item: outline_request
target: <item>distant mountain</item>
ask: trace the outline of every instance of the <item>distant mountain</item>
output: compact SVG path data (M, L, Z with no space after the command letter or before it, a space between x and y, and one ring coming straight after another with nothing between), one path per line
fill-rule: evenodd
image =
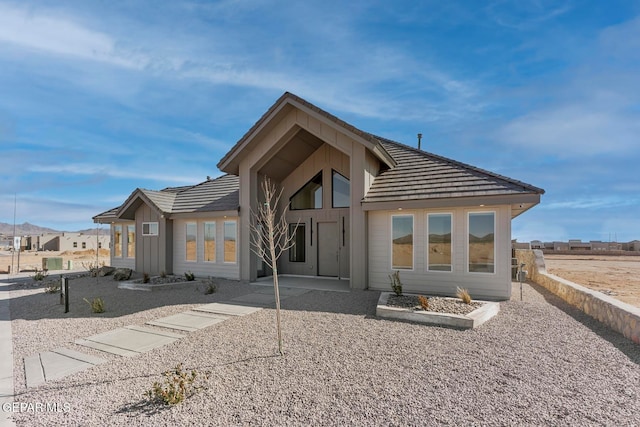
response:
M494 233L490 233L486 235L481 237L479 237L474 235L470 235L469 238L469 242L472 243L487 243L494 242Z
M52 233L61 233L62 231L57 230L45 227L42 227L26 222L22 224L16 224L15 229L15 233L18 235L32 235ZM11 224L0 222L0 234L12 236L14 232L14 226ZM76 232L87 234L95 234L97 229L93 228L91 229L81 230ZM98 231L102 234L109 234L109 227L105 228L103 227Z

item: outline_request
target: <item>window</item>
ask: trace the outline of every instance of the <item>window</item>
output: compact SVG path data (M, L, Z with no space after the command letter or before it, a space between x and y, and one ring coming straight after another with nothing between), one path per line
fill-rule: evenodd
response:
M468 260L469 258L468 268L469 272L494 273L495 269L495 214L492 212L483 212L481 213L469 213L468 222L469 231L468 240Z
M86 242L82 242L82 249L86 249Z
M413 269L413 215L399 215L397 216L392 216L392 269Z
M142 235L145 236L157 236L158 234L158 223L156 222L143 222L142 225Z
M332 207L337 208L350 207L350 183L348 179L336 171L332 171Z
M113 240L114 250L114 256L117 257L122 257L122 226L120 225L115 225L114 228L114 236Z
M452 214L427 214L428 245L427 266L429 271L452 271Z
M204 261L211 262L216 262L216 222L204 222Z
M197 242L196 238L197 230L197 223L186 223L186 250L185 248L186 253L185 257L186 261L197 261Z
M77 248L78 247L77 242L73 242L73 248Z
M135 225L131 224L133 225L127 225L127 257L131 258L135 258Z
M289 250L289 262L305 262L306 243L305 240L306 236L305 229L305 224L301 223L296 226L296 224L289 224L289 231L290 235L294 235L292 242L293 246Z
M322 171L321 171L296 193L290 198L290 210L315 209L322 209Z
M236 250L237 230L237 226L236 221L224 221L224 262L232 263L236 263Z
M98 248L101 249L102 249L102 242L99 242L98 244Z

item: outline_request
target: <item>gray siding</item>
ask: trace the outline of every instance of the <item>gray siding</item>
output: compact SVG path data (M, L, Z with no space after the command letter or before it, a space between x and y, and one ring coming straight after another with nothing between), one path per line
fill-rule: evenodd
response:
M510 210L509 206L491 206L486 207L433 210L371 211L368 218L369 288L374 290L391 291L389 277L392 272L391 263L391 215L414 215L414 263L413 270L399 270L404 292L438 295L454 295L458 286L468 289L473 298L498 300L509 299L511 294ZM495 273L467 273L468 256L467 251L467 217L469 212L488 212L495 211ZM427 213L453 213L452 223L453 231L452 239L453 271L449 272L427 271L426 250L427 237L426 224Z

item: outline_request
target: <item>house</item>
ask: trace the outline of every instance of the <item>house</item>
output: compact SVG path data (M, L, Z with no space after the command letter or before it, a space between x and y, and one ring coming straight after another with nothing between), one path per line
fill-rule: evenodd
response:
M187 271L202 275L236 278L249 281L270 273L251 250L249 228L252 210L263 200L259 187L262 179L268 177L283 189L282 198L290 204L286 216L294 236L295 245L280 258L279 270L282 274L335 277L349 280L352 289L389 290L389 274L399 269L405 292L453 294L458 286L467 288L476 298L507 299L511 292L511 220L537 204L544 190L522 182L364 132L291 93L284 93L216 165L226 175L189 187L170 188L158 191L138 189L120 206L94 217L95 222L112 224L112 264L154 274L162 272L181 274Z

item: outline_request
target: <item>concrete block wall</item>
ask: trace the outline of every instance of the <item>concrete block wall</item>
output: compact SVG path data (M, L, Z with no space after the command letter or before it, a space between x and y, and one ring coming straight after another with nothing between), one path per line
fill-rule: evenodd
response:
M562 278L546 272L542 250L516 250L516 256L519 264L524 263L528 273L527 277L536 283L544 287L570 304L578 308L590 316L598 320L637 344L640 344L640 308L625 303L597 291L592 290Z

